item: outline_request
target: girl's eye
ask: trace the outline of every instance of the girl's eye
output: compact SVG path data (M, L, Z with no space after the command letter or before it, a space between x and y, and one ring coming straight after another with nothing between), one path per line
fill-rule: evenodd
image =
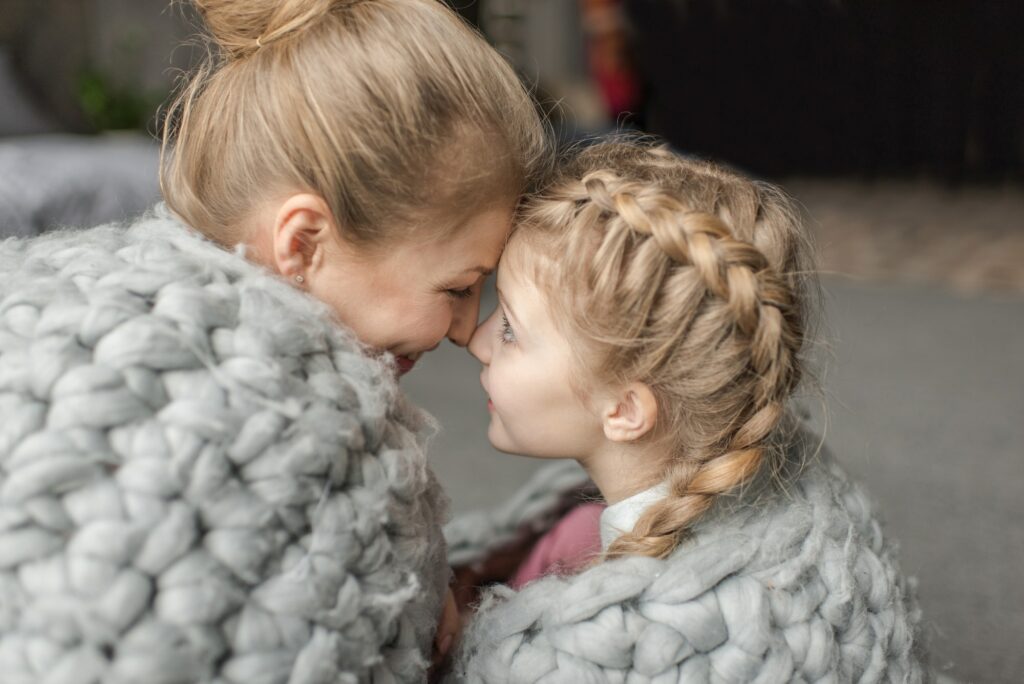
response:
M515 343L515 336L510 324L505 314L502 312L501 319L501 328L499 334L499 340L504 344L511 344Z
M452 298L457 299L465 299L471 297L473 293L472 291L472 287L461 289L449 289L445 290L446 294Z

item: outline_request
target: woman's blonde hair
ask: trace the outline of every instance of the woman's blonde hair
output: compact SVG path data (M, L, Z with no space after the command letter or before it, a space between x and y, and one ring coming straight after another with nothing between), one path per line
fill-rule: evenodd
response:
M229 245L243 238L240 225L258 202L275 192L303 190L317 193L326 201L344 237L357 244L382 244L401 239L425 208L475 208L485 202L516 198L546 155L546 135L530 96L508 64L480 36L439 0L193 0L209 30L210 55L184 83L165 115L161 187L167 204L184 219L216 241Z
M610 142L591 146L559 169L544 191L524 205L506 256L532 265L560 325L573 344L583 379L597 375L596 383L643 382L651 388L660 407L654 439L665 455L664 474L671 494L645 512L632 530L609 545L606 558L634 554L663 557L671 553L718 496L741 488L765 467L781 467L781 427L787 424L787 401L800 382L809 308L816 292L808 244L796 206L779 190L707 163L684 159L662 148L636 142Z

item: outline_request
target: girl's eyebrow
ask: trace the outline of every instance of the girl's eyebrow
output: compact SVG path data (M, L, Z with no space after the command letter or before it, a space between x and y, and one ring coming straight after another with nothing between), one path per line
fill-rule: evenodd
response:
M505 309L508 315L516 325L517 328L521 328L518 320L507 300L499 288L496 288L499 301L504 309Z

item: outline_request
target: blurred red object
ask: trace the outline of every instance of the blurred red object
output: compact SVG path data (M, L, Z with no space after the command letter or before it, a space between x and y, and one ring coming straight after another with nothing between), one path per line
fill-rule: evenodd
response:
M586 42L589 69L605 103L609 116L617 119L621 114L636 111L640 103L640 87L630 51L628 28L621 0L580 0L580 9Z

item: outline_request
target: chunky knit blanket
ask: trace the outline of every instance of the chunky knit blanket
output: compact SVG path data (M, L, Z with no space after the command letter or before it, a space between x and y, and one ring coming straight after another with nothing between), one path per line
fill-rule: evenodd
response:
M375 360L316 302L243 259L202 239L160 209L135 223L0 243L0 679L5 684L180 684L196 682L256 684L422 681L448 575L440 526L447 505L424 460L423 445L429 422L402 401L386 361Z
M633 557L596 564L576 576L543 578L516 592L503 586L486 595L466 633L451 681L499 683L668 682L918 682L929 678L921 663L917 633L919 613L910 583L904 580L863 492L853 485L828 456L823 454L805 466L798 456L776 478L767 476L737 497L722 500L699 525L693 538L666 560ZM447 529L451 547L461 561L471 561L487 551L481 540L506 541L525 521L510 509L501 514L477 514L453 522ZM581 485L579 470L557 466L538 475L518 496L520 510L556 504L558 487ZM813 440L803 437L793 449L806 454Z

